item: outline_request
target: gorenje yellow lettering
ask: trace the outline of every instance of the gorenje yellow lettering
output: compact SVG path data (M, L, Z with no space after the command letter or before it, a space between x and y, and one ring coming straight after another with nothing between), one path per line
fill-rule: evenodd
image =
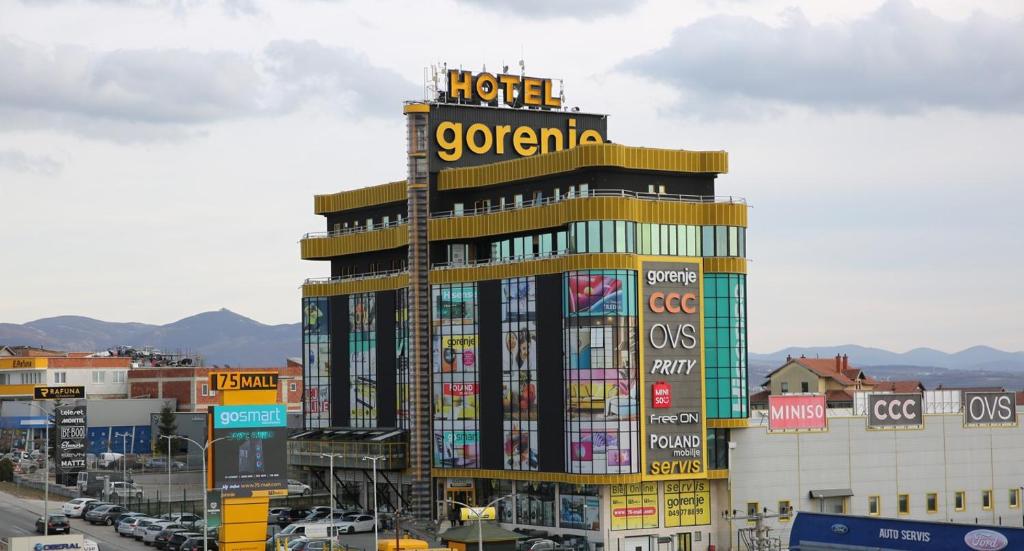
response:
M576 118L569 118L566 129L551 127L542 127L537 129L527 126L497 125L492 128L482 123L474 123L464 129L463 124L447 121L438 124L435 134L439 158L447 162L457 161L462 158L465 148L476 155L484 155L492 152L498 155L505 155L509 140L513 152L518 156L529 157L539 153L547 153L575 147L579 145L605 143L598 130L589 129L578 133Z

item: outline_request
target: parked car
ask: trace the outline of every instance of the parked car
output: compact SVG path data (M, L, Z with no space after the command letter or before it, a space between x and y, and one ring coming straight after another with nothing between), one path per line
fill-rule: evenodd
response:
M116 530L121 537L129 537L133 536L135 527L136 527L139 521L147 517L140 515L138 515L122 519L116 526Z
M281 526L285 526L288 524L300 521L306 518L310 514L311 510L306 508L290 508L288 512L289 517L289 521Z
M190 528L194 526L196 522L202 520L202 517L193 514L187 513L175 513L170 516L170 520L173 520L177 523Z
M142 535L141 541L148 546L154 543L157 535L158 535L164 530L171 527L178 528L184 528L184 527L171 521L157 521L146 527Z
M144 495L143 488L131 482L125 482L117 481L110 484L110 499L122 499L125 497L134 497L137 499L142 499Z
M182 544L183 544L188 540L194 538L202 538L202 534L185 530L187 531L180 531L172 534L162 548L165 551L179 551Z
M125 507L118 505L103 505L92 509L85 513L83 518L91 524L103 524L112 525L116 517L126 511Z
M303 538L293 542L288 546L289 551L323 551L330 548L329 546L329 542L325 540L312 540Z
M66 534L70 533L70 525L67 515L56 513L51 513L47 515L47 519L44 527L44 520L41 516L36 520L35 527L36 531L41 534L46 533L53 534L62 533Z
M141 541L147 527L157 522L162 522L158 519L149 517L142 517L134 524L134 528L130 536L139 541Z
M62 510L65 515L72 518L77 517L82 517L84 513L84 509L87 503L99 501L93 498L76 498L67 502L62 505Z
M129 518L136 517L145 516L143 513L126 511L121 513L113 518L113 526L116 528L123 521Z
M188 529L180 525L173 524L168 526L158 533L156 535L151 544L158 549L165 549L172 536L178 533L185 533L189 532Z
M307 496L311 494L312 490L310 486L296 480L290 479L287 482L289 496L296 495L300 495Z
M147 469L166 470L168 465L168 460L165 458L151 458L145 462L144 467ZM171 462L171 471L177 471L184 470L186 466L184 462L173 460Z
M82 510L81 518L84 519L86 514L95 509L99 507L107 505L111 505L111 503L97 500L93 500L85 504Z
M204 544L202 536L201 536L188 539L179 546L178 551L204 551ZM208 538L206 544L206 549L209 551L218 551L217 542L215 538Z
M344 516L342 520L334 523L338 528L338 532L351 534L358 532L366 532L374 530L374 518L372 515L360 514L349 514Z
M283 527L286 526L292 522L290 515L291 508L287 507L273 507L268 510L268 524L278 525Z

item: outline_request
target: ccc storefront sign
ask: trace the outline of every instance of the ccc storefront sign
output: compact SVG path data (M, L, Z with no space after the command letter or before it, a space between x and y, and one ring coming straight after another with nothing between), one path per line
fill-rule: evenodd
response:
M922 424L923 406L922 394L874 394L869 397L868 420L868 428L899 427L918 427Z

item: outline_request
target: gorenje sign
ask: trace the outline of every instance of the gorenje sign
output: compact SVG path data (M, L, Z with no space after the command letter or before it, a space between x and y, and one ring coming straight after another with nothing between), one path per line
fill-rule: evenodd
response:
M889 428L902 427L917 428L923 425L923 396L919 393L908 393L906 394L873 394L869 396L867 424L868 428Z
M706 472L703 378L703 344L701 340L701 265L696 262L651 262L642 263L643 297L644 406L646 463L644 474L651 477L693 478Z
M963 407L964 425L968 427L991 426L1016 426L1017 422L1016 401L1016 395L1012 392L964 392L963 397Z

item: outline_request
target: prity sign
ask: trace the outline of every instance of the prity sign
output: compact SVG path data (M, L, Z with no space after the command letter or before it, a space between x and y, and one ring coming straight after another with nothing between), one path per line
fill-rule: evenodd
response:
M703 376L703 359L700 264L696 262L646 262L642 263L643 297L644 411L646 462L644 474L652 478L693 478L702 476L706 472Z

